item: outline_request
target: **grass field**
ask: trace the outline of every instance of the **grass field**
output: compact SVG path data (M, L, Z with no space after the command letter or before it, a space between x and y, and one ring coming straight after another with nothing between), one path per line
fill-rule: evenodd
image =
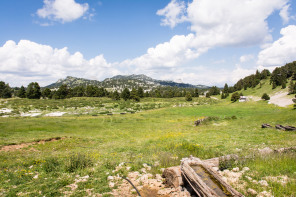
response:
M0 117L0 148L6 145L18 144L53 138L63 138L60 140L38 143L13 151L0 151L0 195L7 196L23 195L28 196L59 196L72 189L67 186L75 182L78 177L88 176L87 180L78 183L78 187L71 195L76 196L85 196L89 188L94 193L105 193L109 191L107 177L121 162L128 162L132 171L139 170L144 163L151 164L159 162L159 166L153 167L152 172L157 173L163 168L180 164L180 159L191 155L204 159L233 153L242 156L256 155L243 160L231 167L249 167L250 171L241 179L246 180L244 189L234 184L234 186L247 196L246 189L250 187L260 191L267 190L272 192L274 196L296 196L296 153L292 152L265 156L258 155L258 149L268 147L273 149L296 146L296 133L271 129L261 129L262 123L289 125L295 126L296 120L296 111L291 108L280 108L262 101L256 102L238 103L202 98L196 98L191 102L184 102L185 98L169 99L144 99L139 103L132 103L116 102L108 99L90 98L75 98L64 100L39 100L13 99L8 101L2 100L0 108L11 108L20 113L15 113L10 117ZM282 184L266 180L269 184L268 188L260 187L244 177L249 176L259 181L265 177L288 176L288 183ZM41 115L34 117L23 117L19 115L23 110L31 111L36 109L42 110ZM69 113L61 117L48 117L42 116L47 109L47 112L64 110ZM193 126L194 121L204 117L213 117L208 121L197 127ZM91 107L91 112L73 113L86 107ZM109 112L113 112L112 116L100 113L107 108ZM128 112L128 108L137 113L118 114L121 112ZM125 106L120 109L120 105Z

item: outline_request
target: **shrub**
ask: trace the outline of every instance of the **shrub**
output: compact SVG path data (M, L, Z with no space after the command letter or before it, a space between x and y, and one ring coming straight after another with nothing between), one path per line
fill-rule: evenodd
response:
M237 92L236 92L232 94L231 101L236 102L238 99L239 101L240 96L241 95Z
M190 93L188 91L185 96L185 100L188 101L192 101L192 97Z
M270 96L266 93L264 93L261 98L262 99L266 100L270 100Z

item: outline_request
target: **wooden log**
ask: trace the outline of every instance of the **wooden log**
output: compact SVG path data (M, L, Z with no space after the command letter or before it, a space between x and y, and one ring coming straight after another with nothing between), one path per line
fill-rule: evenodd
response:
M199 159L197 158L192 157L190 158L186 158L182 160L181 166L181 170L182 174L191 186L197 195L197 196L202 197L214 197L227 196L242 197L243 195L237 191L228 184L214 171L205 163Z
M288 131L296 131L296 127L290 126L277 125L275 126L277 130L278 129Z
M184 185L183 179L182 177L181 170L180 166L173 166L175 167L166 168L163 173L162 176L164 179L165 177L165 184L171 187L177 188L178 187Z
M262 124L262 128L271 128L273 127L269 124Z
M275 128L281 130L285 130L284 126L282 125L276 125Z

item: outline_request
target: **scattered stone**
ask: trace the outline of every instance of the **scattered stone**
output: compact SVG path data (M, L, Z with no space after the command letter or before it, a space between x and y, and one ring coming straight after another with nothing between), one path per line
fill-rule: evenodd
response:
M239 167L235 167L237 168L233 168L232 171L235 172L239 172L239 170L240 172Z
M246 191L250 194L253 195L257 195L258 194L254 189L250 188Z
M261 192L256 196L259 197L273 197L273 196L270 192L264 191L262 192Z
M247 167L245 167L241 170L244 172L251 170Z
M109 182L109 187L112 188L116 185L115 184L114 182Z
M258 149L260 154L265 155L269 154L275 151L272 150L274 149L268 148L270 147L266 147L262 149Z
M266 180L260 180L258 183L263 186L268 187L268 184Z

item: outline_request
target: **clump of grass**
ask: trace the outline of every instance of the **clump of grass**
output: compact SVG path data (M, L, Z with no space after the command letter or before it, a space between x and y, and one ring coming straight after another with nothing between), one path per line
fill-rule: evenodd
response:
M232 157L230 159L222 158L224 157L220 158L219 159L219 170L223 171L223 170L227 169L231 169L237 166L238 162L236 158Z
M49 172L57 171L60 167L61 163L58 159L59 158L54 157L50 157L46 159L45 160L45 161L43 165L43 170L48 173Z
M67 158L65 165L65 170L68 172L75 172L77 170L82 169L93 166L93 162L91 158L84 154L78 153L79 154L74 154Z

